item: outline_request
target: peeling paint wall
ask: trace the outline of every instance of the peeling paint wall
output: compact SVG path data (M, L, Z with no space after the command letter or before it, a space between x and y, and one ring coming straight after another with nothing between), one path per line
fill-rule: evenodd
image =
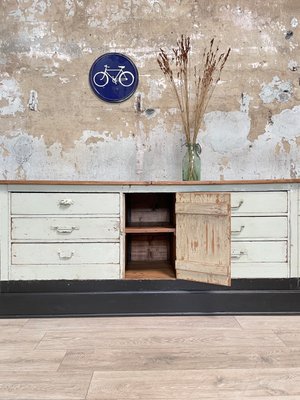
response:
M171 48L181 33L191 35L195 58L213 36L223 48L232 47L232 52L206 113L199 139L202 148L202 179L237 179L284 178L300 176L300 60L299 51L300 29L300 2L293 0L257 1L153 0L2 0L0 6L0 119L0 179L133 180L164 180L181 179L181 161L184 151L182 129L175 99L156 62L157 53L160 47ZM131 57L139 68L140 82L137 93L126 102L119 104L104 103L94 96L89 87L88 72L94 60L102 53L119 51Z

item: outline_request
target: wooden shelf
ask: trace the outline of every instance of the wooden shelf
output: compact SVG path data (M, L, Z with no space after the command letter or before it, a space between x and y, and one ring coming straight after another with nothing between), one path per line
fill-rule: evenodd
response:
M141 226L139 227L126 227L125 229L125 233L141 234L146 233L144 234L155 233L175 233L175 228L170 226Z
M179 186L191 186L195 185L199 186L210 185L234 185L257 184L283 184L300 183L300 177L296 178L282 178L251 180L245 180L241 179L233 180L213 180L191 181L118 181L87 181L65 180L0 180L0 185L68 185L73 186L71 185L110 186L122 186L127 185L131 187L134 186L170 186L174 185Z
M153 279L160 280L168 280L176 278L174 269L170 263L166 261L131 261L126 265L125 279L132 280L149 280Z

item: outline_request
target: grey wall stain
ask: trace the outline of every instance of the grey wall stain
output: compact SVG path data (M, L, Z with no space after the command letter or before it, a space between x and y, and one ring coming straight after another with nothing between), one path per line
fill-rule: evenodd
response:
M276 100L276 101L281 102L287 102L290 100L293 93L293 87L291 82L287 81L281 81L279 77L275 76L272 81L268 84L264 84L261 86L263 86L261 91L259 95L263 103L267 104L271 103Z
M33 142L31 138L27 136L23 135L19 136L21 137L18 137L14 144L12 148L12 153L16 160L19 165L21 166L30 159L31 156L33 151Z

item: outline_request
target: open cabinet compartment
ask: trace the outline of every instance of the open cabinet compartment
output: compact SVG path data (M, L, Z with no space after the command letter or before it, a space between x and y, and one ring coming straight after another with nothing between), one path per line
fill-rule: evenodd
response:
M225 193L186 192L174 194L168 193L131 193L125 195L126 219L125 233L126 237L126 246L125 279L169 279L176 278L223 285L230 285L230 271L231 265L230 194Z
M143 228L157 227L164 228L170 227L175 229L175 194L171 193L132 193L130 194L126 194L126 228L132 227Z
M171 193L136 193L132 194L127 194L125 198L126 214L126 225L125 229L126 237L126 260L125 277L128 279L175 279L175 273L175 195Z

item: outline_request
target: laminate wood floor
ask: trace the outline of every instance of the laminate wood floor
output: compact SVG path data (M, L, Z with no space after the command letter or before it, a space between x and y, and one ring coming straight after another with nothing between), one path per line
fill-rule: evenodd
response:
M289 400L300 399L300 316L242 316L236 317L224 316L196 317L155 317L87 318L21 319L0 319L0 400L114 400L189 400L208 399Z

